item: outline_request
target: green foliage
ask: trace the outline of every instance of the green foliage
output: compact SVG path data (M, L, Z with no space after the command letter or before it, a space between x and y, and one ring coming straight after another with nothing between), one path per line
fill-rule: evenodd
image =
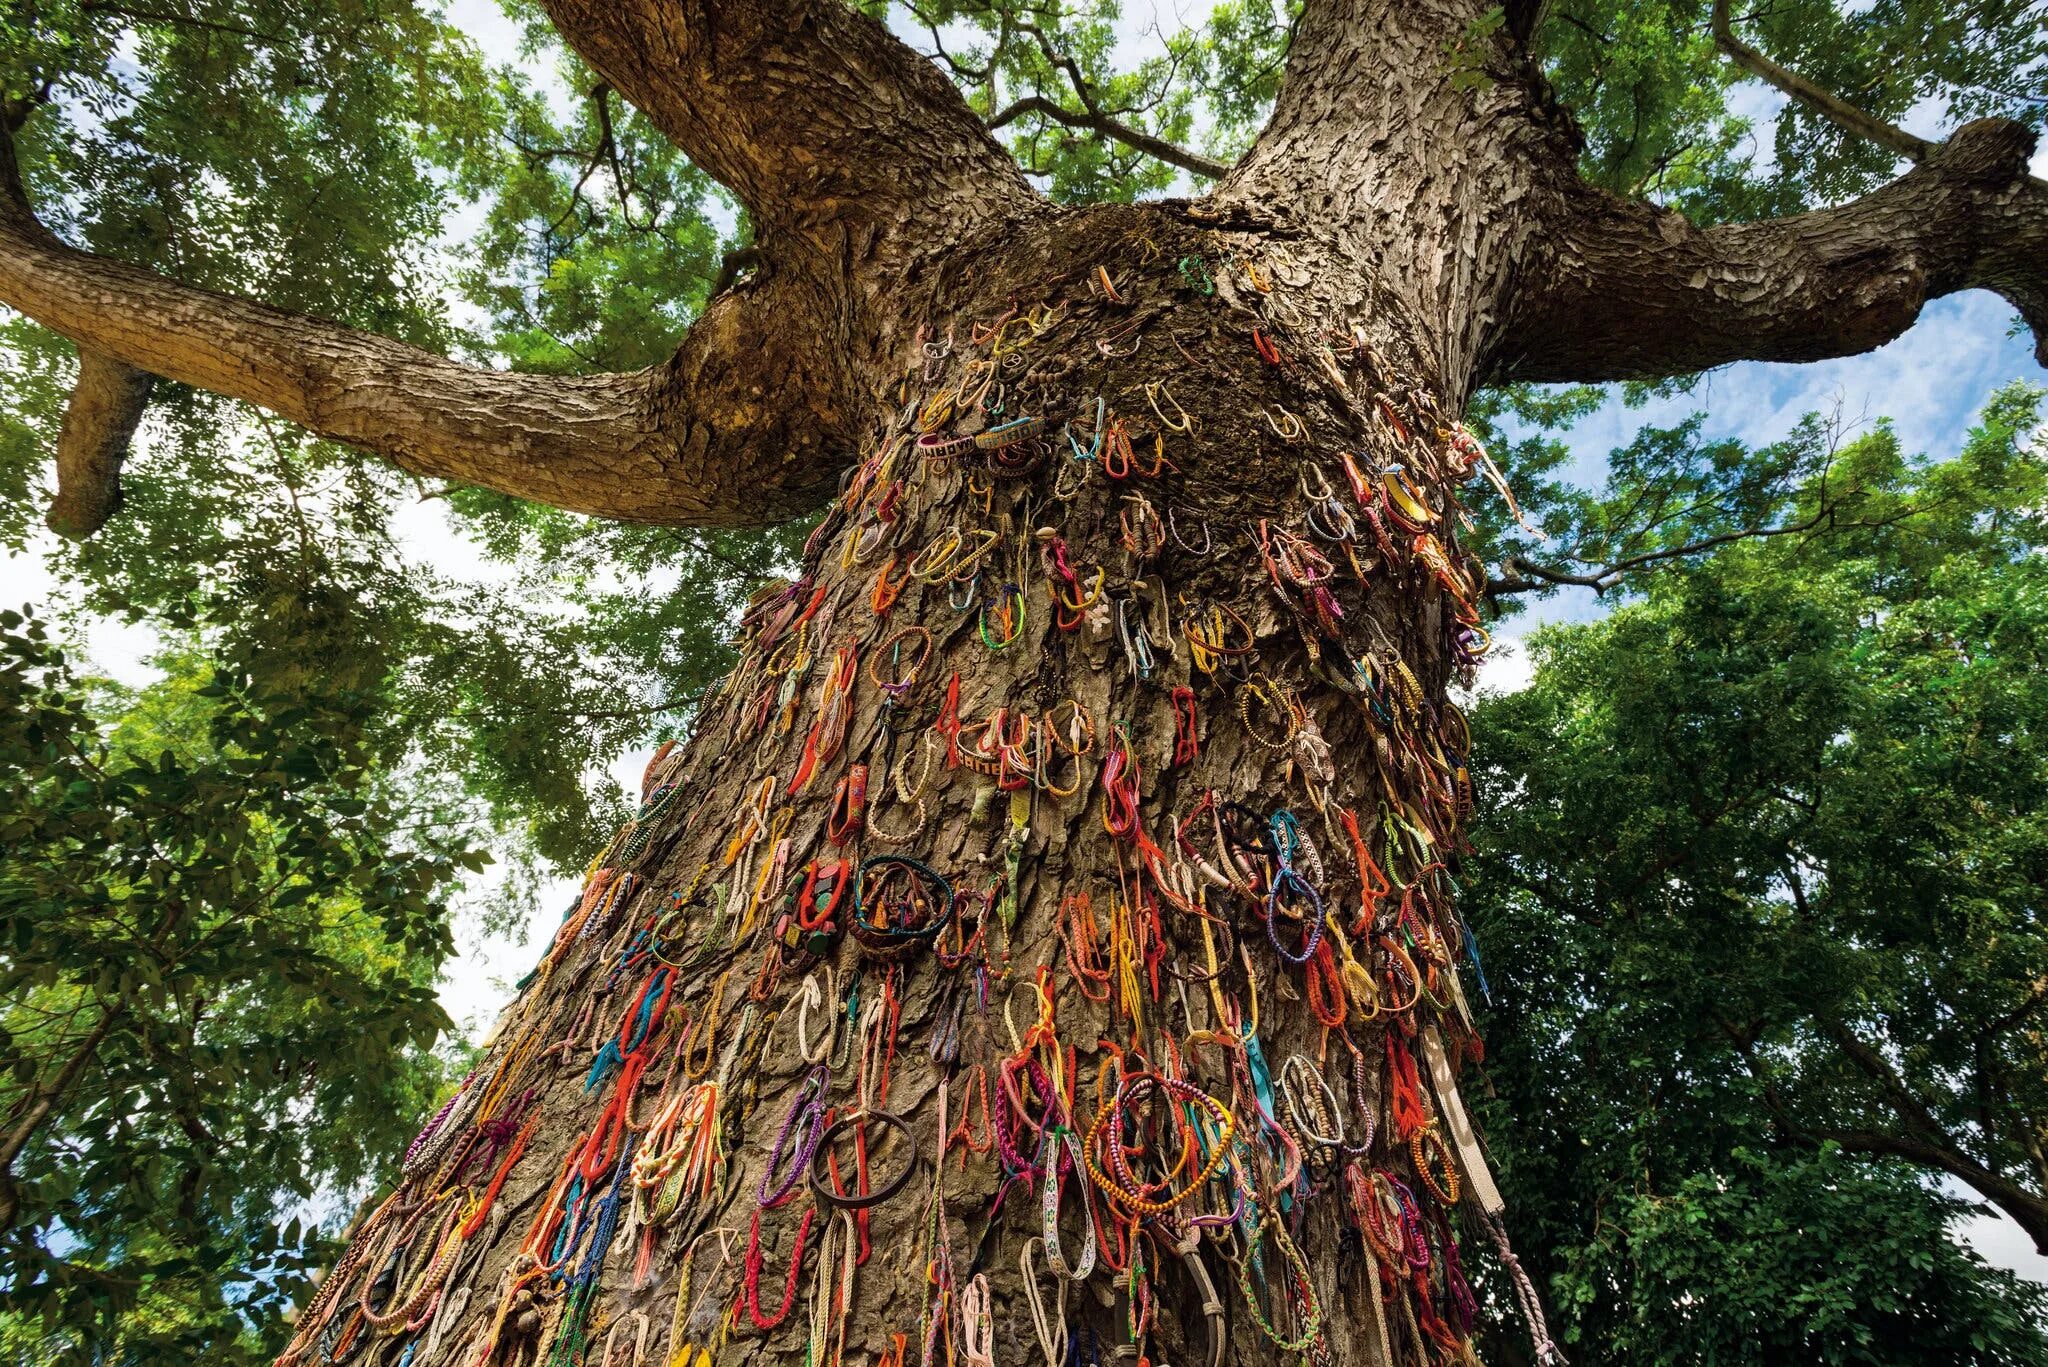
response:
M1453 88L1468 92L1482 90L1494 83L1486 70L1486 54L1495 37L1506 26L1505 8L1496 5L1483 12L1455 41L1448 45L1444 53L1445 63Z
M464 159L456 187L479 222L452 282L466 301L486 311L489 327L470 345L516 369L567 373L633 370L666 360L715 280L724 234L719 226L738 217L724 193L577 59L561 51L537 6L521 3L505 7L525 24L527 53L550 78L544 87L526 70L500 69L470 97L495 123L487 142Z
M1902 514L1898 501L1875 497L1891 472L1855 451L1842 451L1840 425L1811 414L1784 440L1753 450L1734 440L1705 438L1706 415L1696 413L1670 427L1642 426L1627 444L1610 452L1602 488L1595 490L1550 475L1572 455L1555 433L1601 401L1600 391L1586 386L1531 395L1518 388L1486 395L1475 405L1474 426L1495 436L1524 520L1516 522L1503 500L1490 491L1476 498L1474 545L1484 562L1501 566L1505 577L1494 584L1495 608L1504 616L1520 609L1524 595L1541 598L1573 585L1603 593L1623 589L1635 575L1672 561L1695 558L1740 540L1832 534L1876 526ZM1499 419L1515 417L1530 434L1499 441Z
M1893 156L1751 82L1716 49L1708 26L1712 0L1578 0L1550 6L1539 39L1546 73L1587 136L1582 168L1589 178L1623 194L1674 204L1699 221L1761 217L1835 201L1866 191L1896 173ZM2048 112L2048 31L2036 0L2002 0L1959 6L1935 0L1879 0L1872 4L1838 5L1827 0L1791 0L1787 3L1731 7L1739 34L1767 55L1877 117L1897 124L1924 105L1938 110L1944 125L1995 114L2040 128Z
M2048 1299L2004 1272L1993 1272L1951 1240L1944 1226L1962 1207L1927 1192L1918 1180L1894 1166L1863 1167L1831 1150L1799 1155L1764 1154L1737 1146L1720 1164L1691 1172L1663 1194L1628 1187L1613 1194L1585 1246L1571 1250L1553 1286L1556 1310L1584 1328L1572 1350L1573 1361L1647 1363L2014 1364L2036 1363L2047 1342L2039 1327Z
M292 681L269 661L235 661L188 649L165 656L163 680L137 693L75 676L39 622L0 612L0 1087L7 1136L0 1163L0 1336L39 1346L24 1361L163 1360L204 1350L217 1362L259 1358L341 1222L337 1199L385 1172L444 1073L429 1049L447 1024L433 993L438 966L450 951L444 897L482 859L388 789L371 735L375 697L318 674Z
M920 45L956 78L975 111L992 120L1021 96L1040 95L1077 114L1094 110L1174 144L1191 143L1211 67L1224 52L1211 35L1192 29L1171 33L1155 26L1138 40L1146 55L1124 67L1119 60L1132 50L1120 0L1086 0L1080 4L984 3L980 0L938 0L904 5L929 40ZM1063 203L1126 201L1171 188L1181 173L1125 146L1033 113L1000 130L1020 163L1050 198ZM1242 10L1230 8L1222 21L1239 42L1229 45L1227 60L1237 64L1225 81L1233 84L1247 125L1271 98L1278 67L1273 5L1254 0ZM1272 69L1263 73L1240 63L1261 54Z
M358 326L425 342L441 334L430 302L434 286L402 248L432 230L439 207L438 179L486 132L468 95L484 77L473 49L410 0L272 0L256 5L200 0L149 10L65 0L9 8L0 33L0 92L13 99L46 92L47 100L24 128L23 169L46 221L96 250L162 269L193 283L247 292L284 308L315 311Z
M1599 623L1539 633L1534 683L1475 710L1477 771L1494 800L1481 805L1468 907L1490 965L1493 1104L1520 1231L1596 1361L1772 1361L1777 1347L1833 1361L2039 1361L2039 1303L1932 1238L1918 1243L1927 1261L1901 1266L1905 1232L1938 1230L1950 1208L1925 1188L1935 1171L1988 1173L1979 1192L2042 1196L2037 1148L2048 1129L2048 1065L2038 1029L2048 948L2048 558L2048 463L2033 443L2042 395L2016 386L1995 397L1960 455L1938 464L1907 459L1884 426L1815 463L1809 435L1756 458L1713 445L1681 465L1704 488L1747 468L1782 471L1740 515L1803 526L1824 506L1838 514L1798 534L1741 540L1647 576L1638 599ZM1853 1167L1831 1147L1916 1161L1921 1172ZM1627 478L1636 455L1668 459L1662 437L1617 463ZM1713 1307L1739 1306L1732 1322L1708 1321ZM1987 1308L1936 1322L1966 1300Z
M10 16L0 90L49 95L23 131L25 170L45 219L93 247L190 279L515 368L554 371L629 369L665 360L708 291L732 215L705 177L556 44L534 9L521 7L533 44L525 66L493 68L426 3L196 4L133 13L103 6L39 7L28 20ZM621 815L622 794L590 779L621 752L681 723L692 697L728 666L724 624L757 581L786 563L801 534L700 536L607 525L465 489L432 489L237 405L163 385L123 481L128 511L84 548L51 564L73 611L159 625L204 620L253 650L286 642L294 593L317 591L331 615L319 643L379 681L381 751L464 801L467 821L498 838L514 861L579 859ZM27 547L43 504L71 362L67 345L16 319L0 322L0 546ZM444 567L394 555L394 530L415 522L424 499L465 542ZM484 323L465 332L447 317L451 296ZM459 258L443 250L443 233L463 234Z

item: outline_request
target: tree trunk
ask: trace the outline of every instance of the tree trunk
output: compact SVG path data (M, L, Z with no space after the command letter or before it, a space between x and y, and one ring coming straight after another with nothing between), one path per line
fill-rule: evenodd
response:
M1447 870L1465 803L1462 724L1444 694L1475 648L1454 491L1474 458L1425 386L1417 339L1394 332L1326 337L1297 302L1329 285L1274 242L1153 204L1043 215L935 278L924 341L876 383L871 444L808 546L802 577L750 613L741 663L684 746L656 757L641 817L615 839L468 1083L408 1157L406 1184L367 1222L305 1316L285 1362L486 1363L729 1361L1063 1360L1280 1361L1306 1349L1320 1363L1426 1362L1462 1352L1475 1314L1458 1253L1497 1236L1497 1202L1451 1078L1475 1047L1453 965L1464 949ZM882 1194L916 1156L908 1181L861 1216L833 1208L794 1167L817 1123L859 1115L806 1171ZM1045 1242L1046 1192L1058 1192L1057 1246Z

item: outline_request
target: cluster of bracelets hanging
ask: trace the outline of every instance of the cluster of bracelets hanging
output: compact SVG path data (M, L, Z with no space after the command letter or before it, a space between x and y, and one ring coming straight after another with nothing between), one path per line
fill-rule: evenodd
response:
M760 592L739 622L739 664L695 713L696 738L652 757L637 813L590 865L583 891L470 1074L405 1155L400 1186L368 1213L304 1314L280 1365L709 1367L746 1336L802 1336L809 1367L919 1361L1088 1367L1118 1356L1220 1362L1231 1336L1252 1332L1320 1367L1339 1362L1338 1321L1363 1362L1470 1362L1477 1306L1459 1236L1488 1238L1543 1361L1555 1357L1456 1081L1479 1049L1457 963L1485 982L1453 898L1470 736L1442 684L1484 652L1477 563L1458 549L1459 486L1479 472L1507 492L1484 449L1355 333L1308 325L1285 295L1286 262L1210 232L1170 250L1134 235L1101 267L995 316L926 331L889 404L891 418L807 543L800 576ZM1276 450L1285 481L1264 508L1172 390L1183 319L1235 336L1255 396L1228 442ZM1333 381L1359 418L1339 449L1317 439Z

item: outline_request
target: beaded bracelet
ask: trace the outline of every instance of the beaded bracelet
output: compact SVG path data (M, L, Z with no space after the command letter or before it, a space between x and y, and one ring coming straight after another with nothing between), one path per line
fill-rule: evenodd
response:
M1269 940L1277 953L1288 962L1298 966L1307 964L1315 954L1323 934L1325 915L1320 897L1309 882L1291 868L1282 866L1270 883L1264 918ZM1304 917L1305 929L1301 950L1290 951L1279 938L1277 923L1284 892L1291 892L1296 896L1307 900L1310 909Z
M933 653L934 643L931 632L923 626L913 625L902 629L887 637L869 656L866 666L867 677L893 703L898 702L914 688ZM889 656L892 668L901 674L893 680L877 674L877 663L884 656ZM907 663L902 659L901 650L906 640L915 643Z
M1156 1216L1166 1213L1203 1188L1217 1174L1228 1156L1230 1137L1235 1133L1236 1115L1226 1104L1191 1084L1150 1072L1141 1072L1122 1079L1098 1109L1082 1153L1089 1176L1113 1201L1140 1216ZM1128 1166L1124 1158L1123 1113L1132 1100L1133 1089L1161 1088L1176 1098L1205 1107L1221 1127L1203 1169L1183 1190L1158 1200L1146 1199L1104 1173L1096 1164L1093 1155L1106 1127L1112 1166L1125 1172Z
M889 773L888 782L895 793L897 802L911 808L915 819L908 829L899 831L886 827L880 819L879 811L871 814L866 824L868 836L886 845L899 846L907 844L918 836L929 818L923 796L932 766L932 754L940 743L934 733L927 731L922 741L915 744L915 754L907 750L897 758ZM913 758L918 762L915 780L910 775Z
M1238 692L1236 706L1241 724L1249 738L1264 749L1277 753L1290 749L1299 731L1299 716L1294 702L1284 687L1262 673L1252 677ZM1266 711L1279 713L1284 719L1284 733L1276 740L1261 732L1253 722L1251 709L1254 699Z
M1301 1054L1291 1054L1283 1063L1281 1073L1282 1094L1290 1118L1303 1139L1316 1146L1331 1149L1343 1149L1345 1139L1343 1118L1334 1090L1311 1062ZM1307 1097L1307 1105L1316 1112L1327 1132L1318 1132L1303 1116L1303 1099L1300 1094L1310 1083L1316 1090ZM1297 1084L1297 1078L1305 1074L1309 1083Z
M1166 528L1154 506L1143 494L1132 494L1125 497L1126 507L1120 511L1121 545L1141 561L1153 560L1164 549L1167 539Z
M1448 1208L1458 1203L1460 1189L1451 1149L1433 1122L1414 1134L1410 1142L1410 1152L1418 1175L1427 1188ZM1428 1159L1432 1148L1436 1154L1441 1175L1441 1182L1431 1171Z

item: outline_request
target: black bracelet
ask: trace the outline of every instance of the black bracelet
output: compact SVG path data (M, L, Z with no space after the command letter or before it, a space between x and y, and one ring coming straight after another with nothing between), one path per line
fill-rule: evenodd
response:
M813 1153L809 1174L809 1184L814 1195L821 1203L842 1209L863 1210L882 1204L897 1195L907 1184L919 1165L915 1137L907 1122L895 1113L879 1110L851 1113L837 1120L825 1131ZM868 1119L879 1121L897 1131L909 1149L909 1158L900 1172L883 1188L865 1195L843 1195L834 1190L828 1177L820 1175L828 1169L833 1143L842 1132Z

